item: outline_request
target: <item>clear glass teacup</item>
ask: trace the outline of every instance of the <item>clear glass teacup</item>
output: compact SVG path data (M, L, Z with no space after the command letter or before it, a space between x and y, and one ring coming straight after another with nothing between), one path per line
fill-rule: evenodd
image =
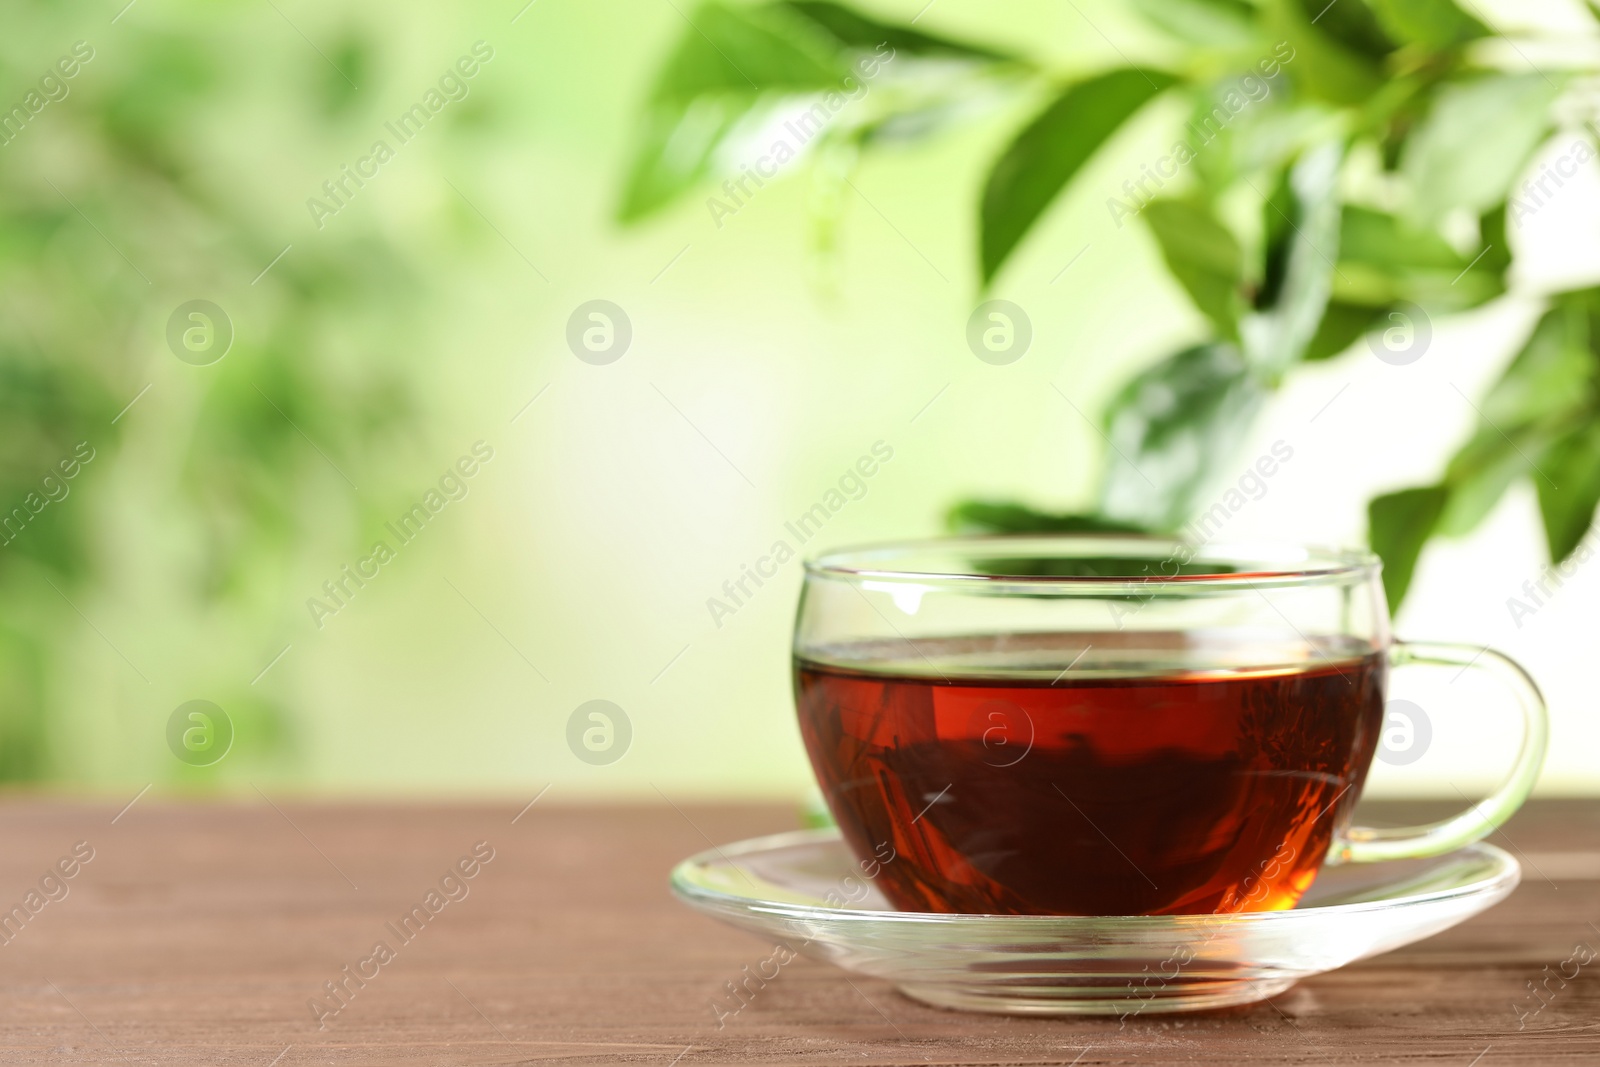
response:
M889 842L896 859L883 865L877 883L900 910L992 914L1126 915L1224 913L1292 908L1324 864L1426 856L1453 850L1488 834L1522 804L1537 776L1546 746L1546 709L1523 669L1493 650L1392 639L1376 558L1365 552L1265 545L1217 546L1138 536L1054 535L1033 537L960 538L870 546L830 553L808 562L794 638L796 703L802 735L828 805L854 853L869 858ZM1523 741L1505 785L1463 813L1428 826L1379 830L1349 825L1384 724L1388 671L1409 664L1447 665L1496 675L1512 694L1523 723Z

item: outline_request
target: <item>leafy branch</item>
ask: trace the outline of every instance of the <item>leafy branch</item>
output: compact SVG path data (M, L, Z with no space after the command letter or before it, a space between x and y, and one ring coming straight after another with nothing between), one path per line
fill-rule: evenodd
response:
M660 71L646 108L618 216L635 223L724 173L754 147L770 123L876 79L849 110L826 106L809 151L834 162L892 141L919 139L988 115L1008 99L1045 99L993 162L978 200L977 277L990 286L1055 202L1119 130L1160 100L1176 99L1191 117L1171 152L1146 165L1106 204L1114 223L1143 222L1169 271L1204 319L1206 334L1132 377L1101 416L1109 443L1096 502L1083 514L1052 515L1015 503L972 502L953 509L953 525L1000 532L1072 529L1176 530L1192 519L1272 395L1298 366L1339 356L1367 337L1404 361L1436 317L1468 310L1505 295L1512 258L1506 224L1530 209L1512 187L1552 132L1570 71L1503 68L1494 61L1496 31L1462 0L1129 0L1165 43L1161 59L1064 79L1032 60L985 44L935 36L824 0L782 0L746 6L711 0L700 7ZM1398 608L1427 541L1469 532L1519 478L1535 483L1552 561L1565 561L1592 525L1600 488L1600 289L1541 295L1549 310L1478 408L1481 423L1434 484L1378 496L1369 506L1370 541L1383 560L1390 604Z

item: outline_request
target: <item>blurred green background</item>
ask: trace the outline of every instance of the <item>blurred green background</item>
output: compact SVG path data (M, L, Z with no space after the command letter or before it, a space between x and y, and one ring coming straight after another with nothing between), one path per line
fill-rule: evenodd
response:
M1073 510L1095 491L1104 446L1092 420L1140 365L1193 339L1202 324L1142 227L1113 225L1104 201L1184 123L1182 108L1158 105L1120 132L1015 254L993 293L1027 308L1035 335L1027 357L1003 368L975 360L964 335L979 294L974 204L991 162L1040 100L1000 99L983 121L870 158L845 190L798 176L769 185L719 226L699 194L629 230L614 221L649 87L687 19L669 0L540 0L397 12L383 5L137 3L17 4L0 45L0 107L30 109L0 153L0 398L5 418L0 506L28 513L0 551L0 777L76 790L281 788L335 794L513 794L591 797L800 796L810 781L789 708L787 646L800 568L791 561L733 616L715 620L706 605L880 440L894 457L806 548L939 532L952 502L981 495ZM1372 495L1432 480L1477 421L1473 402L1498 376L1541 310L1515 294L1436 326L1428 359L1396 368L1357 348L1302 372L1273 399L1241 456L1287 441L1296 457L1266 495L1235 517L1229 535L1362 542ZM1547 563L1533 490L1521 485L1468 537L1429 548L1398 624L1402 635L1495 644L1526 662L1550 697L1555 728L1544 791L1600 791L1592 685L1584 669L1600 624L1596 574L1582 567L1530 618L1507 611ZM1068 77L1159 46L1122 3L917 1L878 5L884 15L1023 52ZM1491 779L1504 751L1491 694L1443 680L1421 702L1432 711L1434 747L1413 765L1378 768L1378 791L1443 794ZM1600 276L1594 164L1512 239L1554 287ZM198 698L224 708L236 733L226 757L204 768L175 760L166 736L174 708ZM594 698L615 702L633 726L626 756L601 767L578 760L566 741L573 709ZM173 312L193 299L220 306L234 333L226 356L205 366L179 359L167 339ZM594 366L568 349L568 319L592 299L623 308L633 336L621 360ZM1560 36L1584 63L1600 53L1592 19L1577 3L1492 12ZM403 145L388 129L480 42L477 72ZM479 466L409 544L386 531L480 443ZM316 617L307 604L383 538L397 551L339 612ZM396 149L333 215L307 207L382 139ZM79 41L93 52L72 76L40 87ZM70 480L45 481L83 443L94 455ZM1582 114L1542 152L1560 154L1581 130Z

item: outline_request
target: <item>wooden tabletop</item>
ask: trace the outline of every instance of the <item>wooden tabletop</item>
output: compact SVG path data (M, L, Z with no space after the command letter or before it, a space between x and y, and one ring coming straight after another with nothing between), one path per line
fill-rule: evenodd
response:
M0 1064L278 1065L594 1063L924 1064L1153 1063L1576 1064L1600 1060L1600 962L1571 964L1575 945L1600 945L1600 801L1548 801L1531 806L1495 839L1523 858L1524 883L1504 905L1434 939L1305 982L1268 1004L1198 1015L1117 1019L1026 1019L950 1013L911 1002L880 981L853 980L826 964L797 960L720 1030L711 1006L724 981L771 952L771 945L697 915L670 898L665 877L676 860L717 843L794 827L792 809L760 806L564 807L553 791L533 807L306 805L263 796L233 803L167 802L145 796L129 807L13 797L0 804L0 948L4 988ZM1404 822L1423 812L1391 807L1381 815ZM324 983L342 983L343 1000L331 998Z

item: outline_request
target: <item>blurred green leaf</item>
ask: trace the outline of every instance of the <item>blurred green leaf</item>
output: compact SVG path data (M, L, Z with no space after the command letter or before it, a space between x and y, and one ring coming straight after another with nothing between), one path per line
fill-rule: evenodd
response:
M1585 401L1594 388L1596 363L1590 344L1588 316L1593 290L1557 296L1554 306L1542 317L1526 344L1479 405L1484 420L1504 429L1512 429L1559 416Z
M1444 481L1451 489L1451 501L1438 525L1438 533L1457 537L1475 529L1517 478L1531 475L1542 492L1556 492L1559 484L1541 459L1555 442L1589 420L1594 397L1595 358L1589 350L1584 294L1567 294L1543 317L1513 362L1479 405L1478 429L1448 464Z
M1506 230L1506 219L1508 211L1508 202L1503 200L1479 214L1480 246L1483 250L1480 257L1475 260L1473 269L1487 272L1504 283L1505 274L1512 262L1512 255Z
M1109 446L1099 513L1111 519L1159 530L1173 530L1191 516L1214 475L1235 453L1267 393L1234 345L1219 342L1190 347L1142 371L1112 400L1105 417Z
M836 87L847 72L829 41L815 25L778 7L733 7L714 2L702 5L692 16L676 47L656 79L652 99L684 105L702 95L729 92L803 91Z
M1452 0L1372 0L1377 19L1388 35L1396 40L1416 43L1435 50L1446 48L1488 35L1489 29L1475 17L1466 13Z
M1173 83L1172 77L1160 71L1133 68L1115 70L1069 87L1018 135L993 166L986 183L980 207L980 259L982 280L986 285L1052 201L1096 151L1121 125L1147 102Z
M359 37L352 36L341 42L323 66L323 108L327 114L336 115L354 107L359 97L358 87L371 79L372 52L368 43Z
M69 363L51 359L31 344L14 346L0 339L0 424L5 427L3 451L0 455L0 563L0 576L8 576L22 560L42 566L56 579L78 580L89 570L88 529L77 511L78 505L64 502L98 476L120 435L108 424L116 409L103 380ZM75 478L63 479L58 464L71 459L80 442L101 462L100 468L74 464ZM67 494L60 503L49 500L51 490ZM43 510L34 511L27 506L30 500Z
M635 222L672 202L708 175L718 150L760 106L764 98L836 89L849 74L834 42L816 23L784 7L751 8L709 3L699 8L657 77L636 140L617 214L620 222Z
M985 105L957 92L950 95L919 100L907 106L900 106L863 125L857 133L862 147L895 146L917 142L950 130L962 121L970 118Z
M903 25L885 22L862 14L841 4L820 0L779 0L779 6L804 16L831 34L840 44L853 49L872 51L885 44L895 53L903 51L915 55L973 59L991 61L1017 61L1016 55L983 46L925 33Z
M1394 50L1396 43L1385 31L1368 0L1333 0L1294 0L1299 14L1325 36L1354 53L1376 60L1381 60Z
M975 500L960 503L951 508L946 517L946 525L953 533L970 534L988 533L1001 534L1046 533L1132 533L1147 532L1144 527L1095 515L1044 512L1019 503Z
M1489 74L1449 83L1441 88L1431 110L1409 139L1402 154L1401 169L1416 194L1408 212L1418 224L1431 224L1458 207L1480 213L1505 200L1512 183L1534 151L1552 129L1551 106L1559 91L1558 77L1541 73Z
M1510 256L1504 233L1505 203L1486 212L1479 223L1484 243L1471 257L1460 254L1435 231L1418 229L1399 217L1357 205L1345 205L1341 221L1340 262L1332 282L1332 296L1303 358L1312 361L1339 355L1363 335L1387 322L1391 313L1405 303L1424 305L1436 310L1457 310L1476 306L1505 292Z
M193 161L193 148L181 137L202 100L213 98L220 88L221 66L214 50L205 48L200 42L160 33L141 39L113 89L95 117L119 157L119 166L131 164L159 176L194 197L195 190L185 187L185 177Z
M27 781L43 779L50 768L48 739L51 648L54 627L47 624L50 612L34 609L23 619L0 621L0 781ZM55 593L38 581L13 584L8 590L8 601L20 600L20 593L43 606L45 596L54 597Z
M755 105L758 99L746 94L704 95L681 107L658 105L646 113L617 213L619 221L634 222L664 207L709 176L718 149Z
M1536 456L1543 451L1549 435L1529 427L1516 427L1509 433L1491 426L1480 425L1468 442L1457 451L1448 464L1444 482L1451 492L1450 500L1434 531L1443 536L1461 536L1471 531L1487 516L1513 482L1533 469Z
M1278 174L1274 183L1265 196L1261 212L1262 252L1261 282L1255 296L1254 306L1259 310L1270 307L1278 302L1288 271L1289 256L1294 229L1294 217L1298 209L1291 185L1289 168L1285 167Z
M1133 0L1133 8L1152 25L1179 40L1205 47L1237 49L1246 47L1260 40L1262 33L1257 21L1255 8L1244 0Z
M1374 498L1368 505L1370 546L1383 562L1383 583L1391 614L1397 613L1409 587L1423 547L1432 535L1449 496L1449 490L1440 485L1402 490Z
M1600 498L1600 419L1591 418L1547 451L1541 465L1549 480L1541 478L1536 482L1540 510L1552 564L1563 562L1572 554L1592 525Z
M947 525L952 532L967 535L1030 535L1063 533L1086 534L1137 534L1151 532L1138 525L1110 520L1094 514L1064 514L1039 511L1025 505L1004 502L970 501L955 506L947 515ZM1091 556L1068 558L1048 556L1029 559L1011 556L1004 559L971 558L967 564L978 573L998 573L1049 576L1109 576L1129 574L1129 559Z
M1284 77L1258 82L1270 89L1265 97L1247 104L1225 124L1218 121L1227 111L1227 91L1236 90L1238 84L1223 83L1220 96L1217 88L1194 92L1195 106L1187 128L1203 141L1192 164L1198 180L1213 195L1245 181L1256 184L1261 174L1278 174L1302 151L1326 137L1329 114L1328 106L1300 99Z
M1434 310L1456 310L1477 306L1505 292L1504 272L1509 257L1495 254L1495 243L1468 256L1457 252L1438 232L1413 225L1394 215L1359 206L1346 205L1341 223L1339 268L1333 281L1333 293L1341 302L1380 307L1407 300ZM1495 235L1503 253L1504 233Z
M1240 321L1244 351L1252 366L1272 380L1304 356L1319 328L1331 291L1335 264L1339 251L1340 205L1337 195L1338 174L1343 157L1343 145L1332 141L1307 150L1268 197L1263 209L1266 240L1264 282L1256 303L1257 310Z
M1163 258L1172 274L1183 286L1199 310L1209 318L1222 336L1237 340L1237 319L1243 308L1240 292L1243 268L1243 254L1238 242L1205 204L1194 200L1159 199L1146 203L1140 214L1156 238Z
M1287 41L1292 51L1283 66L1291 81L1309 96L1338 105L1356 105L1364 102L1382 86L1384 78L1379 58L1386 53L1386 42L1363 3L1337 0L1328 5L1316 0L1266 0L1264 12L1273 37Z
M1431 96L1426 92L1416 92L1413 79L1397 79L1388 86L1385 95L1407 93L1406 99L1395 103L1376 96L1362 116L1362 123L1372 123L1378 131L1378 147L1383 171L1392 174L1398 172L1408 140L1425 115Z
M1409 227L1394 215L1357 205L1346 205L1341 221L1340 240L1341 260L1384 268L1430 269L1440 271L1460 270L1466 262L1437 232Z
M1368 332L1386 320L1389 308L1345 303L1330 299L1319 325L1302 358L1307 361L1323 360L1341 354Z

